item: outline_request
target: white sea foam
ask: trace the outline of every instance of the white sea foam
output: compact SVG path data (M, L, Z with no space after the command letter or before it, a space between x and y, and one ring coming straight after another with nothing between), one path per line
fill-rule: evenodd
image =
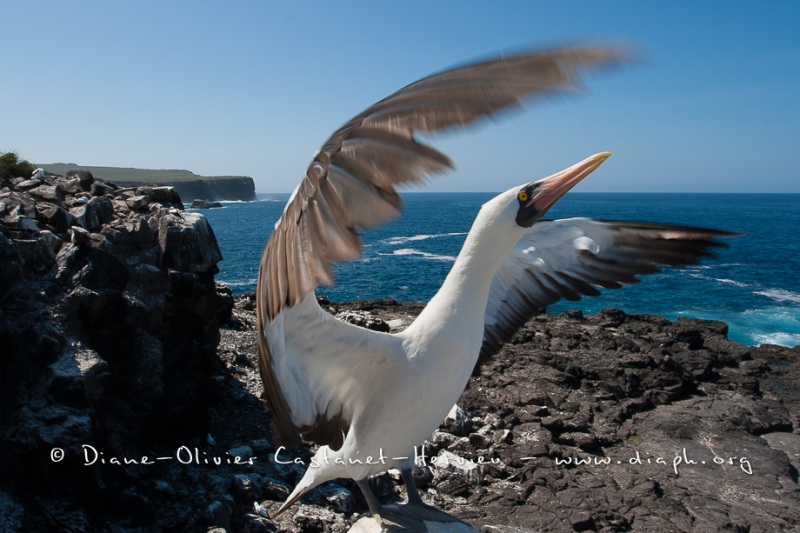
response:
M800 311L796 307L784 306L772 306L770 307L749 309L743 312L740 320L742 329L749 332L749 336L752 340L752 344L758 345L763 344L775 344L790 347L800 344Z
M756 334L752 336L757 345L768 344L790 347L797 346L800 342L800 334L795 334L783 332L774 332L776 333Z
M725 278L712 278L716 281L721 283L730 284L737 287L747 287L750 286L746 283L740 282L733 280Z
M456 260L456 257L452 256L435 254L418 250L411 248L404 248L395 250L390 254L378 254L381 255L406 256L412 255L419 256L423 258L431 260L452 262Z
M697 279L708 280L743 288L750 287L750 285L746 283L726 278L716 278L702 273L690 271L686 273L691 277Z
M192 209L191 204L184 204L184 209L191 212L198 212L202 213L208 210L207 208L193 208ZM225 209L228 207L224 205L220 206L211 209Z
M239 204L245 204L266 202L267 203L285 202L286 201L281 199L265 198L259 198L255 200L224 200L218 201L222 206L223 209L229 205L233 206ZM184 209L191 209L191 202L184 202ZM205 211L205 209L199 209L196 208L192 211Z
M754 291L754 294L765 296L776 301L800 304L800 293L782 289L766 289L768 290Z
M383 240L382 243L390 245L398 245L410 242L426 240L434 238L465 235L468 233L460 232L450 232L452 233L434 234L421 234L410 236L403 236L391 237Z
M234 281L218 280L229 287L235 287L255 285L257 282L257 278L253 278L251 279Z
M784 325L796 327L800 329L800 309L788 306L771 306L764 308L753 308L745 310L742 314L746 316L749 321L756 320L760 320L763 316Z
M690 316L695 318L721 320L730 326L729 336L732 340L749 345L774 344L792 347L800 344L800 310L795 306L777 305L738 311L719 309L700 309L682 310L670 315L675 316Z

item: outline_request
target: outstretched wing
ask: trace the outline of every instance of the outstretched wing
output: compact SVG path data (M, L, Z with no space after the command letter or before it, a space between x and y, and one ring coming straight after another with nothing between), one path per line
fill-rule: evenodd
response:
M452 163L446 155L415 140L415 132L439 132L455 127L462 127L516 106L529 97L580 88L579 71L615 64L629 58L629 48L609 46L561 49L519 54L458 67L417 81L365 110L340 128L319 150L276 225L261 259L257 289L257 305L261 378L265 385L267 403L273 414L279 435L289 441L300 432L322 444L336 442L349 425L345 408L340 416L323 411L324 405L345 405L347 400L327 381L314 391L314 405L307 405L294 393L309 390L308 373L287 371L287 365L292 368L321 366L318 362L331 355L323 344L305 352L291 351L290 335L304 335L319 323L301 324L292 318L303 313L293 312L319 284L332 285L332 264L356 258L363 248L357 230L379 224L398 214L401 203L396 187L452 168ZM292 322L293 328L279 322L283 313L287 315L283 322Z
M638 275L658 272L660 266L682 266L696 263L714 248L724 246L713 237L732 236L737 234L702 228L632 222L602 221L583 218L536 222L505 258L502 265L493 278L485 316L485 327L481 359L494 354L524 324L533 316L561 299L578 300L584 295L595 296L600 294L599 288L619 288L625 284L639 283Z
M356 229L371 227L398 214L401 202L395 188L400 184L419 182L426 176L452 169L452 162L446 155L414 139L415 132L438 132L457 126L465 126L519 104L524 98L580 88L579 71L621 62L629 55L626 48L606 47L602 48L576 48L520 54L455 68L415 82L363 111L332 135L315 157L291 198L268 243L262 258L259 285L260 310L264 319L272 321L284 307L294 305L319 284L332 285L332 264L355 258L361 253L361 242Z

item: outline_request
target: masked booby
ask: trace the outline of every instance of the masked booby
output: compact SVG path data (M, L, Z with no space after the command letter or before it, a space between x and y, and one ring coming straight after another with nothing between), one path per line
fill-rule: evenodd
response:
M714 230L667 225L592 220L584 218L544 221L541 216L565 193L604 162L610 154L603 151L549 177L509 189L483 205L452 268L438 292L408 329L396 334L380 333L339 321L319 307L314 293L317 284L332 285L332 264L356 258L362 249L358 230L379 224L397 215L402 203L395 188L452 168L449 157L417 140L414 135L462 127L516 106L524 99L580 88L579 72L624 62L630 50L607 46L529 52L461 66L417 81L365 110L336 131L318 152L288 202L262 255L257 290L259 367L276 434L288 446L299 444L300 437L320 445L313 462L278 513L319 484L337 478L353 478L363 491L372 512L413 530L424 520L445 520L447 516L424 505L411 478L415 448L436 429L463 391L479 357L492 355L532 316L557 300L599 294L598 288L614 288L637 282L637 275L655 272L661 267L694 264L717 244L712 238L729 234ZM409 520L388 513L370 491L366 478L392 468L399 468L406 482L409 502L404 511Z

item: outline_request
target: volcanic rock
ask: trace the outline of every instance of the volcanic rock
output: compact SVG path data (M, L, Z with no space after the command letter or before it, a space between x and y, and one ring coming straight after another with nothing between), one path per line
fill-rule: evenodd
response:
M460 518L480 531L792 531L800 527L800 491L797 484L800 348L746 347L729 341L724 323L683 318L673 323L653 315L631 315L615 308L588 317L574 311L560 315L542 314L530 321L500 353L479 365L459 404L472 426L467 438L453 435L453 421L445 422L420 452L434 474L430 487L420 489L424 500ZM418 313L418 306L356 302L352 304L327 304L334 313L366 308L387 322ZM290 510L275 522L281 531L301 531ZM241 323L250 323L244 297L235 312ZM311 493L303 510L306 517L312 504L331 507ZM374 527L374 520L362 518L358 527ZM463 472L448 465L472 465ZM397 502L399 496L390 496L384 501ZM231 329L224 337L241 335ZM365 511L363 502L355 510Z
M120 201L122 190L80 173L69 179L42 173L35 179L10 182L0 204L0 413L0 531L105 531L109 523L114 531L153 526L153 513L146 510L152 499L172 486L173 479L144 480L149 474L130 465L152 464L153 451L207 435L210 413L220 323L226 322L233 304L228 289L215 286L216 261L222 260L212 230L200 215L190 214L184 220L173 191L154 187L148 211L133 211ZM206 505L213 520L225 522L224 499L213 509L214 493ZM177 512L165 521L181 521Z
M223 207L222 203L213 201L208 201L200 199L194 199L191 204L190 209L204 209L219 208Z
M91 187L94 182L94 178L91 172L86 170L72 170L66 173L67 182L73 181L70 179L77 179L80 189L87 192L91 190Z

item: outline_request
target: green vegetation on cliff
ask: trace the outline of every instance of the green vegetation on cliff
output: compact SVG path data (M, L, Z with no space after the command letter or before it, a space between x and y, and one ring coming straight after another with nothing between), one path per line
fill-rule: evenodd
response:
M30 177L35 168L32 164L24 160L21 160L15 152L0 153L0 180L6 180L15 177Z

